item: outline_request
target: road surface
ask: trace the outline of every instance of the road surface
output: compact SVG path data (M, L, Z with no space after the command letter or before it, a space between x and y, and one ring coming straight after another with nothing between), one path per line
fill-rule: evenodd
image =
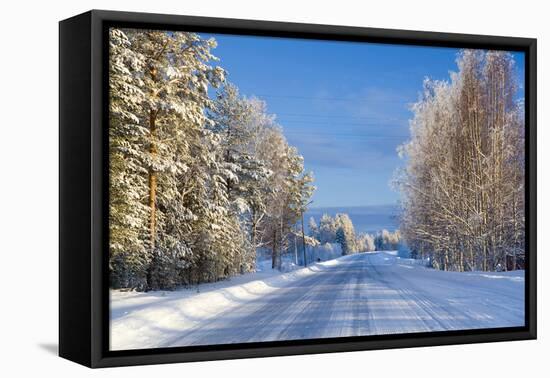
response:
M324 265L320 271L276 288L268 294L246 301L181 332L173 332L171 337L165 338L156 346L179 346L252 342L400 333L498 327L521 326L524 320L524 276L515 272L505 273L460 273L436 271L412 264L412 260L402 260L389 253L361 253L339 259L337 263Z

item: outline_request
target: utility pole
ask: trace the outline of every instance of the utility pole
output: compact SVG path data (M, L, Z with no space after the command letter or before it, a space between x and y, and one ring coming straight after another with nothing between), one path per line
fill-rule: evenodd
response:
M305 235L304 228L304 212L306 211L302 211L301 223L302 231L303 252L304 263L304 267L306 267L307 266L306 251Z
M306 247L305 237L304 224L304 214L306 209L308 205L309 205L314 202L313 201L309 201L302 210L301 219L302 236L303 250L304 265L305 267L307 266Z
M297 229L298 227L296 222L293 228L294 228L294 250L295 260L295 264L298 265L298 256L297 243L297 239L298 233Z

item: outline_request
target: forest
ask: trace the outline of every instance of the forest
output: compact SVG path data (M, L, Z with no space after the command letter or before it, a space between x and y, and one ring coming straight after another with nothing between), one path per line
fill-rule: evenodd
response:
M309 222L306 235L303 219L315 190L313 173L305 170L303 155L285 139L282 127L262 99L242 95L214 54L216 40L193 33L111 28L109 42L109 248L110 287L148 291L211 282L256 270L257 252L268 253L272 269L281 269L284 255L294 252L296 264L301 253L306 264L306 250L338 245L342 255L378 250L398 250L404 246L417 258L428 259L435 269L460 271L491 271L521 268L525 257L524 174L524 104L518 97L518 86L513 56L505 51L462 50L457 57L458 69L447 81L426 79L420 98L411 108L410 139L397 149L405 165L396 174L394 184L401 197L400 230L375 234L356 233L348 214L323 215L317 224L313 218Z
M272 252L273 268L281 267L281 253L295 234L294 225L306 210L314 189L312 173L304 171L303 157L288 143L273 115L268 114L265 101L240 95L238 88L227 80L225 69L214 64L218 60L211 52L216 46L215 39L204 39L195 33L121 29L111 28L109 45L109 195L110 285L114 288L133 288L139 290L173 289L178 286L213 281L255 270L256 248L269 248Z
M398 174L396 184L401 193L403 210L400 229L413 254L431 259L434 267L442 270L469 271L475 270L490 271L522 268L525 255L525 136L524 103L517 97L518 85L514 59L510 53L498 51L462 50L457 59L458 72L451 74L450 81L425 80L422 97L412 108L414 116L410 124L411 139L399 148L407 166Z
M318 225L314 218L310 218L308 227L310 239L308 245L315 247L334 243L340 246L342 255L347 255L360 252L385 251L393 251L402 248L404 243L403 239L399 230L392 232L384 229L374 234L366 233L356 233L353 223L348 214L344 213L339 213L332 217L326 213L322 215Z

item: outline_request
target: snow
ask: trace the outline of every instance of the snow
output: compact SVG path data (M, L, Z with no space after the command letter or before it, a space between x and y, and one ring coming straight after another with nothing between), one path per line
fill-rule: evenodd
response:
M282 274L277 270L271 269L271 261L263 260L258 263L257 272L243 275L214 283L202 284L197 287L175 291L158 291L145 293L141 292L110 290L111 318L111 349L115 350L158 347L162 344L164 338L170 338L173 332L182 332L220 313L274 291L278 288L304 277L320 271L326 266L334 265L334 260L300 269L295 265L284 260L282 270L291 272Z
M373 252L347 256L297 269L281 274L270 269L266 263L260 264L258 272L237 277L229 280L171 292L154 292L144 293L111 291L111 350L176 346L199 345L400 333L499 327L522 326L524 321L524 271L502 272L443 272L424 267L424 262L398 257L396 253Z

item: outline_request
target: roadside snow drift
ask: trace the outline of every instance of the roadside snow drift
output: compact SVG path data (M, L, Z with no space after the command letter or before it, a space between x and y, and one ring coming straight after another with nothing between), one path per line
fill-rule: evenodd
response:
M520 326L524 325L524 282L523 271L499 273L489 272L444 272L425 268L413 260L400 258L391 253L362 253L320 263L284 274L265 272L244 275L228 281L202 285L198 288L167 292L144 293L111 291L111 350L142 348L216 344L399 333Z

